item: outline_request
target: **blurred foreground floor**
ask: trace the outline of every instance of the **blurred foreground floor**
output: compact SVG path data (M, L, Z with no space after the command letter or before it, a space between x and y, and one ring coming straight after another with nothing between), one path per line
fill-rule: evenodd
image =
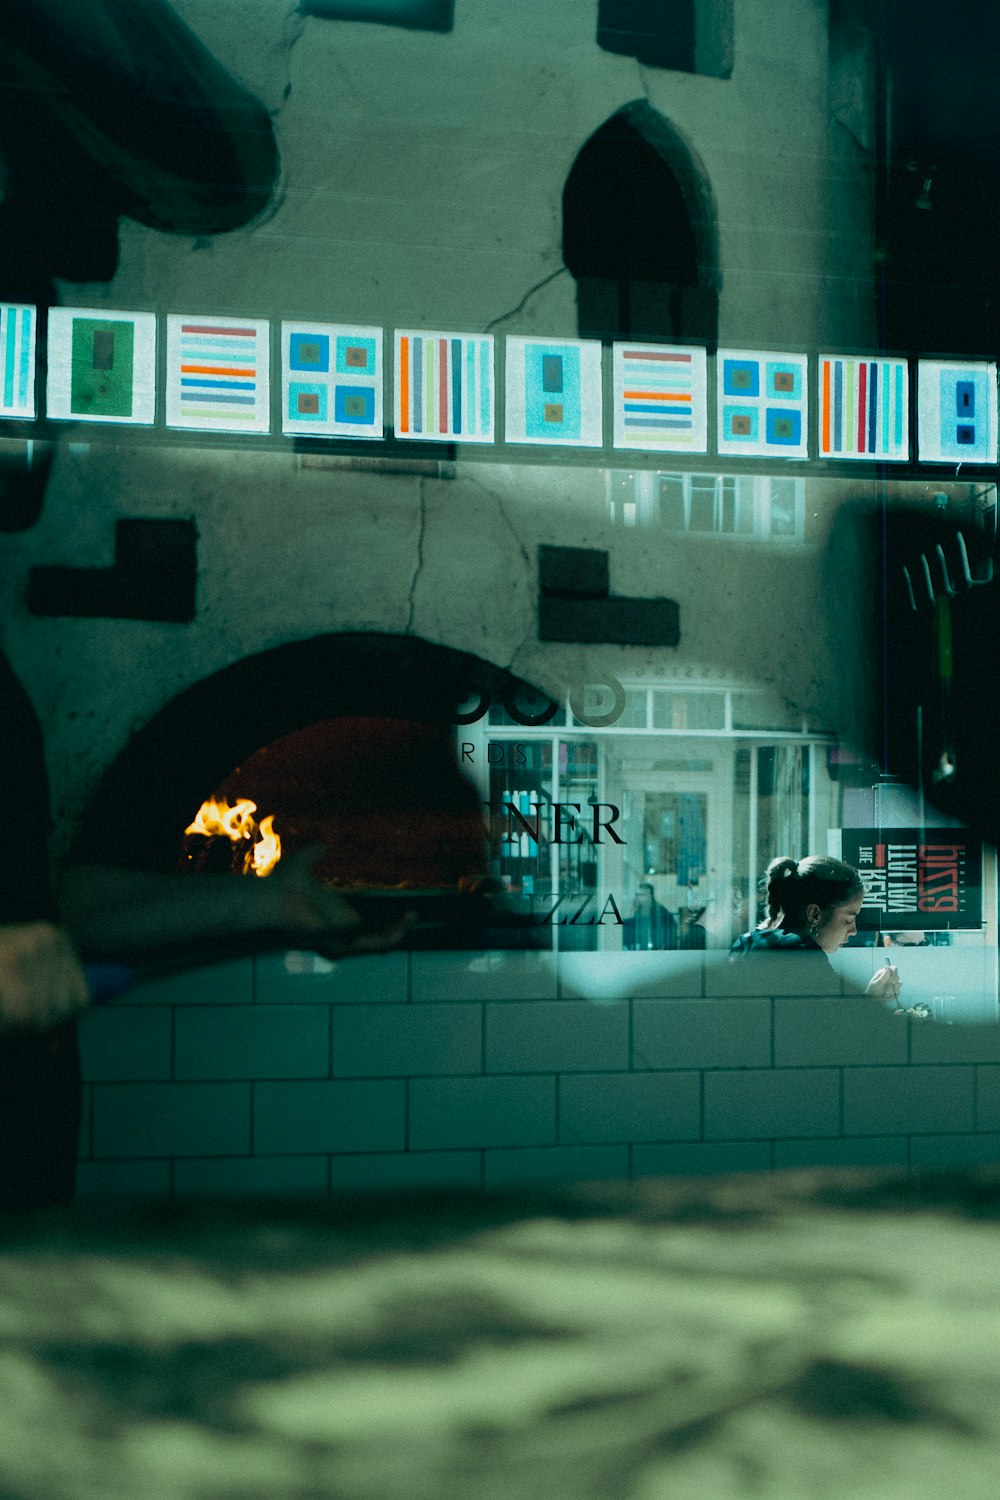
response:
M0 1495L9 1500L382 1500L773 1500L994 1500L1000 1490L1000 1170L910 1182L876 1173L809 1173L784 1178L638 1184L504 1197L345 1198L332 1206L269 1202L88 1210L63 1218L10 1219L0 1233Z

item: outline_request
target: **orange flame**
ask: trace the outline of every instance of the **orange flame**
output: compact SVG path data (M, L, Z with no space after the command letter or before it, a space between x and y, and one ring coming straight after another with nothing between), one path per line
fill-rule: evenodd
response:
M224 836L234 845L243 843L247 845L242 857L242 871L261 877L269 875L281 859L281 841L273 826L275 816L267 815L258 824L254 816L258 805L250 799L240 799L233 803L211 797L202 804L193 820L184 831L186 835L198 834L207 837Z
M268 815L261 820L258 831L259 837L251 852L250 863L254 874L261 877L268 876L281 858L281 839L273 829L274 815Z

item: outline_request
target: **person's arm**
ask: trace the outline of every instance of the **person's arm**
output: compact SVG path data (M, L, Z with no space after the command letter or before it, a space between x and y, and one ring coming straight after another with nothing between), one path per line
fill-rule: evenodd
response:
M377 951L396 945L409 924L409 914L380 929L365 928L357 912L340 894L316 882L312 872L322 851L307 849L282 860L273 874L263 878L138 871L80 864L67 867L59 884L60 906L65 924L85 955L136 963L165 961L191 964L297 944L337 956Z
M48 1028L78 1013L88 1002L88 984L72 942L58 925L60 919L50 880L47 843L50 830L47 782L40 728L29 698L0 651L0 822L4 835L3 857L0 861L0 1028Z
M898 1001L901 989L901 982L897 968L891 964L877 969L865 988L865 993L889 1004L894 1004Z
M10 1027L47 1028L69 1018L85 1008L89 999L88 985L75 950L65 933L52 923L40 921L0 925L0 1031Z

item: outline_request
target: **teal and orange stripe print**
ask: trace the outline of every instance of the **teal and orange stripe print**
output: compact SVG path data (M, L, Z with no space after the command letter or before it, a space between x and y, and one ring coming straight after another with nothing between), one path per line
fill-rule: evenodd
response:
M909 393L907 365L903 360L824 356L820 360L819 452L821 457L904 460L908 457L909 443L908 401Z
M36 314L33 306L16 304L0 304L0 416L32 419L35 414L34 384L35 364L35 336Z

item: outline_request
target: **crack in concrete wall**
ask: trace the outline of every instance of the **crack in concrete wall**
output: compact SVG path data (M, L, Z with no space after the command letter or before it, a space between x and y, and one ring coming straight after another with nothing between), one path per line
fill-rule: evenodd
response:
M484 333L489 333L499 326L509 321L525 310L532 298L538 293L562 275L570 275L568 269L564 264L560 267L533 285L516 306L505 313L500 315L485 325Z
M406 635L412 633L415 613L415 594L420 574L424 566L424 545L427 517L427 506L425 488L426 480L420 479L419 486L420 522L417 543L417 562L410 582L408 598L409 608L405 631Z
M301 10L298 0L294 0L294 3L289 6L284 23L282 44L286 53L288 75L282 93L282 104L270 111L273 119L284 109L292 91L291 70L292 54L305 33L307 25L307 18Z

